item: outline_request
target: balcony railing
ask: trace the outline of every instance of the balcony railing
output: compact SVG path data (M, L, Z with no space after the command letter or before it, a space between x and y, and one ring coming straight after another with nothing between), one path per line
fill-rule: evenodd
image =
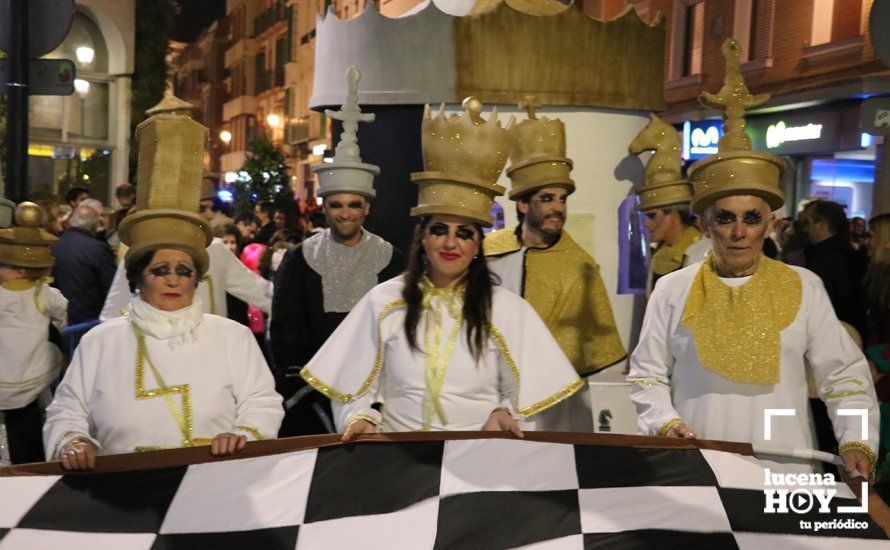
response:
M288 123L285 128L285 142L289 144L298 144L307 142L309 139L309 126L308 122Z
M268 9L262 12L254 18L253 29L253 36L257 36L280 21L285 21L287 12L286 5L284 0L278 0Z

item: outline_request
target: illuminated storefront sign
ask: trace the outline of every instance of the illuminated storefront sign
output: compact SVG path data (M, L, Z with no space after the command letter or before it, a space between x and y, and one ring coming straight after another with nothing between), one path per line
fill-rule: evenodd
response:
M786 142L796 141L819 140L822 136L822 131L823 125L810 123L802 126L787 126L785 122L781 120L773 124L768 126L766 133L766 144L768 149L774 149Z
M722 124L721 120L707 120L703 121L687 121L683 123L682 142L682 155L684 160L696 160L717 153L719 138L723 135Z

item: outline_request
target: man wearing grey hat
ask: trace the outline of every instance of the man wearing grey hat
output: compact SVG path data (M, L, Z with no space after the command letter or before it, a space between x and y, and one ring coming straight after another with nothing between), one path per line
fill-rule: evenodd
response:
M373 287L400 274L403 267L403 255L387 241L362 228L370 209L370 199L374 197L373 178L379 174L379 167L361 162L356 134L359 121L373 122L374 114L361 114L357 100L358 70L351 69L347 74L350 84L348 99L339 112L327 111L328 116L343 121L343 131L333 162L323 164L315 169L319 180L318 196L323 198L323 210L328 226L288 252L276 275L270 330L272 352L281 392L284 396L287 414L279 436L334 432L328 400L299 379L298 372L313 356L360 299Z

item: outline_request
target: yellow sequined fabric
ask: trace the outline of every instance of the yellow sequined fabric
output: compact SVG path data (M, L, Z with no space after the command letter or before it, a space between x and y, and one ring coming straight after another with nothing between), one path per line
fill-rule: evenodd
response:
M801 305L802 285L799 275L785 264L762 257L753 276L743 286L731 287L721 281L715 270L712 256L703 263L692 284L681 321L692 333L699 359L703 366L733 381L754 384L778 384L780 379L781 332L791 324L797 315Z
M451 289L436 288L425 276L421 281L423 292L423 307L425 319L424 328L425 376L425 392L423 400L423 430L429 430L436 415L443 426L448 424L440 399L445 376L454 348L463 326L463 316L462 311L466 286L462 283ZM455 321L443 346L443 309Z
M627 354L617 329L609 298L597 264L591 256L572 239L568 232L563 231L560 240L550 248L529 250L526 254L524 297L542 318L579 375L585 376L621 361ZM486 256L495 256L518 251L521 245L515 234L515 227L490 233L483 242Z
M695 227L690 226L686 228L679 241L673 245L662 244L653 255L651 264L653 273L657 275L664 275L681 268L688 248L701 240L702 236L701 232Z
M189 384L169 386L165 383L160 373L152 362L148 352L143 331L137 324L131 323L137 339L137 352L135 378L135 395L138 400L163 397L182 435L181 446L188 447L200 444L192 435L193 427L193 422ZM151 389L145 389L145 367L147 363L159 387ZM178 406L174 399L174 395L179 395L181 399ZM152 450L156 447L141 447L136 450Z

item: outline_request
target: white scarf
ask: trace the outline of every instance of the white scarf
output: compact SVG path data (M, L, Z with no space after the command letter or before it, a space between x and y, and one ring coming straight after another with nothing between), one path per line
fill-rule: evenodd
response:
M172 349L180 345L196 341L196 329L203 319L203 311L200 298L195 296L191 305L176 311L163 311L156 308L144 301L138 296L134 296L129 307L129 315L130 321L136 324L141 329L143 333L159 340L167 340L168 346Z

